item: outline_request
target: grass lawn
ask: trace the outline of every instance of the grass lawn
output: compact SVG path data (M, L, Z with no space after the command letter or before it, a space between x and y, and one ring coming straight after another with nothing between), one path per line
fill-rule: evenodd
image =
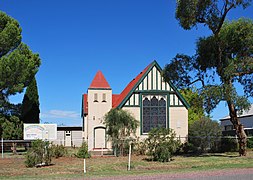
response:
M132 156L131 166L132 170L127 172L128 157L93 157L86 160L87 166L87 173L85 177L101 177L122 175L120 176L135 175L162 174L163 173L178 173L194 171L212 170L230 168L242 168L253 167L253 151L249 149L247 157L238 157L238 153L207 154L195 157L191 156L187 157L183 156L175 156L173 161L167 163L153 162L145 160L146 156ZM0 179L12 178L13 179L43 179L66 178L80 178L84 177L83 171L83 159L79 159L74 157L64 157L52 160L53 165L47 167L37 168L26 168L24 164L25 159L23 155L16 155L14 156L5 154L5 158L0 160Z

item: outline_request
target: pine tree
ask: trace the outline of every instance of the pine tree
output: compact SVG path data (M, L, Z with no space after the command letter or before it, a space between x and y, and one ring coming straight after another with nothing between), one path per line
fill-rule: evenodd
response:
M40 64L40 60L39 55L32 52L27 45L22 42L22 36L21 34L22 30L19 24L16 20L9 16L4 12L0 11L0 114L9 116L11 110L10 106L12 106L9 101L9 97L17 94L23 92L24 88L27 87L37 72L39 68Z
M39 98L37 84L35 77L28 86L22 102L21 111L21 119L23 122L24 123L38 123L40 122L39 117L40 110L39 107Z

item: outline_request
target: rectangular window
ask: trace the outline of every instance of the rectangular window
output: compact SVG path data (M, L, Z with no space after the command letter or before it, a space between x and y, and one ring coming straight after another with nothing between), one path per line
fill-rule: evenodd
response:
M103 93L102 98L102 102L106 102L106 95L107 94Z
M98 102L98 94L96 92L94 95L94 102Z
M167 103L166 96L158 95L152 95L148 96L143 96L142 103L143 101L142 118L142 129L143 133L148 133L151 129L156 128L162 127L166 128L167 116Z
M177 128L180 128L181 126L181 121L179 120L177 120Z

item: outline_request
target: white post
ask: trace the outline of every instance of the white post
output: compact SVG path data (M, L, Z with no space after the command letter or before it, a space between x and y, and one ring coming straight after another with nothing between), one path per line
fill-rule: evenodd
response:
M84 174L86 174L86 160L84 158Z
M101 156L103 156L103 144L102 142L102 147Z
M3 138L1 139L2 141L2 158L4 158L3 151L4 153L3 147L4 149L3 142Z
M130 171L130 168L131 164L130 166L131 160L131 142L129 148L129 152L128 165L128 171Z

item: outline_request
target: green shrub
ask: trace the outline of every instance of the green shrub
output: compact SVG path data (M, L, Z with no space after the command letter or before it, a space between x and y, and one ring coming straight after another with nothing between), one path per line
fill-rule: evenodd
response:
M253 148L253 137L248 137L247 140L247 147L249 148Z
M168 142L162 142L160 143L159 143L154 152L156 152L153 155L153 160L161 162L169 162L172 156L172 152L171 152L170 148L167 148L170 146Z
M51 159L52 155L51 148L49 147L49 143L48 141L36 140L31 143L31 147L26 154L25 159L26 157L25 163L26 167L33 167L39 164L49 165L51 163Z
M76 155L75 156L79 158L89 158L90 156L90 154L88 152L88 146L86 142L83 142L81 147L79 149Z
M147 146L145 142L144 141L140 141L138 138L137 140L134 144L133 149L133 153L136 155L145 155L147 150Z
M187 142L183 144L181 148L182 148L183 153L194 153L198 151L198 148L196 147L192 144L188 142Z
M172 129L158 128L154 128L149 132L148 137L145 142L146 142L147 146L147 155L151 156L152 160L154 161L167 162L171 160L171 158L176 151L178 149L180 145L180 141L176 139L176 134L174 133Z
M52 152L52 156L56 158L65 156L67 153L67 149L62 145L56 145L52 144L51 146Z
M220 151L223 152L234 152L238 151L238 143L235 137L227 136L225 138L224 136L221 140Z
M199 152L206 152L212 150L212 151L216 151L217 147L217 144L222 134L221 128L218 122L214 121L207 117L204 117L199 120L193 122L189 127L189 143L190 143L197 148Z

